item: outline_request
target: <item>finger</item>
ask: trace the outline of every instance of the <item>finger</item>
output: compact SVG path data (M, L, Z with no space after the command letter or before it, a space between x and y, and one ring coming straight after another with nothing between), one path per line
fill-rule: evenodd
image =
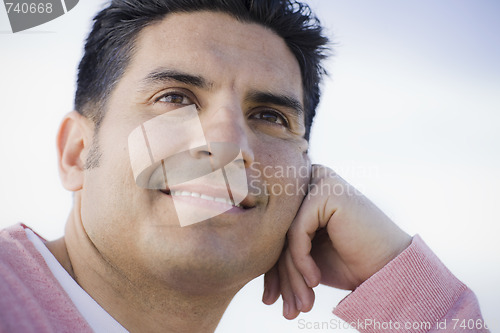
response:
M286 266L284 261L283 254L278 263L279 271L279 276L281 293L283 301L283 316L287 319L293 319L297 317L299 313L296 307L295 303L295 299L289 279Z
M308 287L313 288L319 284L321 277L321 272L311 256L311 243L317 230L321 227L321 222L319 218L318 205L319 198L308 195L304 200L288 232L288 247L295 266L302 275Z
M278 264L275 264L264 276L264 292L262 300L264 304L269 305L274 304L280 295L280 285L278 268Z
M308 287L301 273L298 271L293 262L290 252L287 250L284 254L284 259L289 281L295 298L296 307L298 311L303 312L307 312L311 310L314 303L314 297L315 299L314 291Z

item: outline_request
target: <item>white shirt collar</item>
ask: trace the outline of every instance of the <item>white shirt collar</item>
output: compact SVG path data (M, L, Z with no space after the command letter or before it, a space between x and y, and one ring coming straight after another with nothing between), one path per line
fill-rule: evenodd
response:
M89 295L84 291L60 264L36 234L31 230L25 227L25 231L28 238L34 245L44 259L49 268L59 283L69 296L72 301L83 317L94 331L98 333L102 332L106 333L110 332L115 333L127 333L128 331L122 326L110 315Z

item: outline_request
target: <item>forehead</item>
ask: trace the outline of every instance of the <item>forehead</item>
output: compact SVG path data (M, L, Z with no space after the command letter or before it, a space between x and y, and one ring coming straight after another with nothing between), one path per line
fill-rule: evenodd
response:
M205 77L216 85L230 84L235 88L243 88L273 90L277 87L281 90L296 95L297 99L302 100L302 86L300 68L296 59L282 38L269 29L259 24L242 22L227 14L203 11L190 13L176 13L167 15L162 21L144 28L139 34L135 44L134 53L128 69L128 74L139 76L161 67L185 71Z

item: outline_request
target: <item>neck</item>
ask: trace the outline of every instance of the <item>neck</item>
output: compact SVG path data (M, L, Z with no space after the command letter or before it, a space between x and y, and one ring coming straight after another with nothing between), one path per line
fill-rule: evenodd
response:
M81 223L78 207L74 207L67 224L64 238L46 244L49 249L60 263L80 286L106 311L128 330L132 332L213 332L230 302L241 286L223 290L215 290L211 287L206 290L201 286L183 285L177 278L174 285L157 281L145 274L139 279L132 279L119 271L100 254L88 237Z

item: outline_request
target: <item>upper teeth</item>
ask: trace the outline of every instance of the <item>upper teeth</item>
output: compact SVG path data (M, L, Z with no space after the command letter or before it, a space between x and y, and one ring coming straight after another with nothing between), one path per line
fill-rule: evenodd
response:
M198 192L181 191L177 191L171 190L170 193L173 196L189 196L217 202L221 203L225 203L229 205L233 205L237 207L242 208L242 206L238 204L234 204L231 200L223 198L209 196L204 194L196 193Z

